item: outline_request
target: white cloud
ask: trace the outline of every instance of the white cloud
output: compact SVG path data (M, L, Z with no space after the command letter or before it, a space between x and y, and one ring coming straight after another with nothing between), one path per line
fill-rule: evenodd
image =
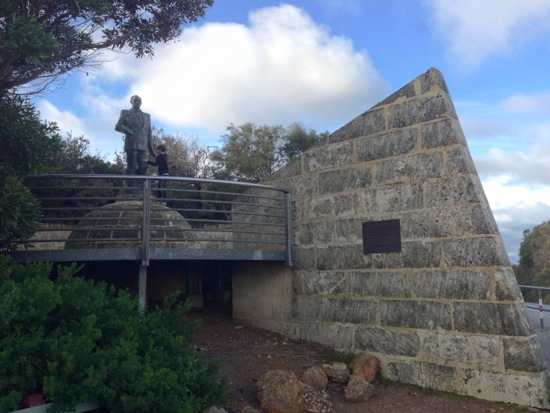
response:
M84 122L74 114L68 111L64 111L60 110L48 101L46 100L39 100L36 104L37 109L39 110L41 119L49 121L55 121L60 129L62 135L70 133L74 136L82 136L80 135L89 136Z
M433 12L433 18L437 34L448 47L449 58L455 64L467 69L475 68L479 66L491 57L511 55L521 46L539 36L549 35L550 27L547 22L550 18L550 0L464 0L460 1L452 0L425 0Z
M505 110L509 112L518 113L518 112L522 113L540 115L550 115L550 91L546 90L530 94L517 94L503 101L500 106Z
M288 124L296 120L319 131L336 127L356 116L387 95L387 85L374 68L367 53L355 51L349 39L333 36L324 28L318 25L302 10L288 4L258 10L249 14L249 25L212 23L184 30L179 42L157 50L153 61L136 61L124 56L115 64L107 64L103 75L118 79L124 72L130 84L126 98L136 93L143 98L143 109L151 113L153 118L176 127L200 127L212 130L224 130L231 123Z

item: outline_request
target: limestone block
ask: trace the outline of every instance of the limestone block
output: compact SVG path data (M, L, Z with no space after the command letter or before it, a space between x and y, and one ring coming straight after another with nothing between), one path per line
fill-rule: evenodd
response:
M541 348L538 344L538 338L534 335L526 339L516 338L504 338L504 362L505 368L518 371L535 372L543 372L547 367L545 363Z
M532 330L526 317L526 313L523 304L500 304L486 303L464 302L453 303L454 330L464 332L500 335L519 336L531 336Z
M346 273L339 271L301 271L296 273L293 281L295 294L300 295L318 294L321 295L340 295L347 292L347 278Z
M443 258L449 267L479 267L502 266L509 266L510 264L508 257L501 242L493 237L483 237L473 238L469 237L467 238L457 238L446 240L442 242Z
M437 152L435 153L424 153L407 156L380 162L378 165L376 176L376 184L381 185L397 183L405 183L428 179L433 179L441 177L445 173L443 152Z
M393 212L402 212L424 208L424 191L422 185L416 184L402 184L402 185L391 187L383 187L366 191L363 194L365 204L365 208L368 213L382 213L389 214Z
M382 326L415 328L420 329L440 329L450 330L452 325L451 322L451 305L432 301L418 301L384 300L380 302L380 322Z
M484 200L479 191L479 186L475 185L469 175L441 179L434 181L427 182L426 199L426 207L430 208L438 206L449 206L473 203L478 203Z
M491 293L491 281L489 272L461 270L453 270L449 271L441 270L433 270L431 271L422 271L415 273L413 277L414 293L415 297L424 298L455 299L466 299L489 300Z
M373 301L327 298L323 298L320 302L320 318L325 321L360 324L374 324L376 319L376 311L377 303Z
M340 168L344 165L348 165L352 163L352 155L353 151L351 142L344 142L320 147L316 147L303 153L303 167L305 172L312 172L325 169Z
M452 334L447 332L426 332L422 334L423 340L422 353L430 360L434 362L458 365L465 363L485 368L488 366L497 367L500 361L502 344L498 338L486 336L468 336Z
M339 351L351 351L352 340L354 332L354 327L333 323L327 323L311 322L312 321L301 324L300 336L297 339L319 343L329 346Z
M493 371L487 371L475 369L469 369L464 372L463 382L465 394L480 398L525 406L534 406L546 408L550 407L548 400L547 378L546 373L534 375L518 375Z
M459 145L463 147L467 145L466 141L458 120L451 118L445 118L436 121L424 124L421 126L422 148L427 149L431 149L453 145ZM458 162L459 158L463 158L465 153L461 150L460 151L455 158ZM470 163L467 169L461 172L473 171L476 169L470 170L469 167L473 167L473 163ZM459 172L461 170L454 170L455 172Z
M384 109L379 109L377 110L371 110L364 113L355 119L331 134L329 138L330 143L339 142L356 138L362 136L364 136L383 131L385 127Z
M450 98L447 94L440 94L436 96L422 97L396 104L390 105L388 109L388 129L398 128L402 128L420 123L443 118L455 113L454 107Z
M494 274L495 282L495 296L497 300L502 301L522 301L523 298L514 273L512 268L508 267L501 269L497 270Z
M330 246L317 248L317 269L322 270L327 270L348 269L352 268L357 269L366 268L370 268L370 259L364 259L362 251L362 245L350 245L348 246Z
M482 207L481 205L477 205L473 207L471 216L472 226L472 233L477 234L486 234L499 235L499 231L495 220L493 215L488 207Z
M395 355L411 357L416 357L420 349L420 342L419 333L414 331L406 332L402 330L394 330L385 328L373 327L367 327L365 328L357 328L355 339L355 349L375 353L381 353L391 355Z
M372 175L371 170L365 166L360 168L348 168L325 172L319 174L319 192L321 195L329 193L335 193L359 189L368 187L371 185Z
M349 274L350 290L351 297L386 297L405 298L411 296L410 284L412 280L410 276L401 272L377 272L355 271Z
M334 227L333 238L334 242L343 243L355 243L362 242L363 237L362 232L362 223L366 219L360 220L362 219L353 218L351 219L340 219L333 223Z
M418 140L418 130L414 128L407 128L398 130L380 135L367 137L358 139L355 144L357 155L358 162L363 162L376 160L408 154L416 148Z
M438 207L415 211L409 211L402 214L401 224L401 231L403 239L441 238L445 237L460 236L476 233L472 223L471 210L462 206L456 206L454 207Z
M417 385L421 387L425 387L450 392L456 391L455 383L457 375L457 370L452 367L439 365L432 363L419 362L411 364L400 362L392 362L388 364L388 379L399 381Z
M318 223L310 223L302 225L296 232L295 237L298 245L316 245L332 243L335 231L336 222L322 222Z

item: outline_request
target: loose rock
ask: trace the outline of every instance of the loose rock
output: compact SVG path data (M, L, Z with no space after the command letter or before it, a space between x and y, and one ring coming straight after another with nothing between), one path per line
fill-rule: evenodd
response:
M368 400L374 393L374 386L369 383L361 377L356 375L351 375L349 379L348 383L345 389L345 398L350 401L355 402L360 402Z
M275 370L270 370L261 377L257 384L257 396L264 413L302 413L305 404L301 394L300 383L295 373L291 371Z
M328 383L328 379L327 375L323 369L316 366L312 366L305 370L301 377L301 382L302 382L312 387L317 390L326 390Z
M349 378L349 373L348 366L344 363L335 362L331 364L324 364L323 369L327 376L329 380L339 383L346 383Z
M352 360L349 365L350 370L352 375L356 375L363 378L369 383L373 383L379 370L380 369L378 360L371 354L366 352L363 352L356 355Z

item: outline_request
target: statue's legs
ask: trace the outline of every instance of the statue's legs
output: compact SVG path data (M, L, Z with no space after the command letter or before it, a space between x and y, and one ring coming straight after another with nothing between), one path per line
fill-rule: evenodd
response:
M126 162L127 160L126 173L128 175L144 175L147 167L145 156L145 151L141 150L133 149L127 149L126 152ZM133 187L137 185L136 181L132 179L128 179L127 184L128 187Z

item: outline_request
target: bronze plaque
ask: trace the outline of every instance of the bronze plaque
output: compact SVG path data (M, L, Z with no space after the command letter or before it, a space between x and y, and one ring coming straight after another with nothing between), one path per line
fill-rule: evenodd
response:
M376 221L368 222L363 222L362 226L363 240L363 253L365 254L401 252L400 219L395 219L393 220Z

